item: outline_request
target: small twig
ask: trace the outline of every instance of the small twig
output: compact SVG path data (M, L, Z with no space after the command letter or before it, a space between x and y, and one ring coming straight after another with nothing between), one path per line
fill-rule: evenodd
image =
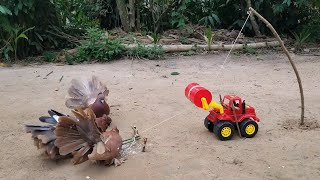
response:
M52 71L45 76L47 77L54 72Z
M47 79L48 76L54 72L52 71L46 75L43 79Z
M60 82L61 82L64 76L62 75L59 81Z
M221 94L219 94L220 104L223 105L222 98Z
M110 105L110 107L120 107L122 105L118 104L113 104L115 105Z
M142 152L146 152L145 151L147 140L147 138L144 138L143 141L144 144L143 145Z

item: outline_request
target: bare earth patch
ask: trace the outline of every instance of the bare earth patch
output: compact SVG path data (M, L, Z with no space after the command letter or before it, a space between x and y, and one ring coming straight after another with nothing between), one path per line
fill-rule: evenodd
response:
M161 61L140 61L122 60L104 64L66 66L47 65L20 67L0 68L0 87L1 97L0 106L1 110L0 119L1 148L0 179L191 179L315 179L320 176L320 128L301 129L297 126L300 116L300 98L295 76L292 69L284 55L271 52L265 55L249 56L232 56L222 70L220 66L224 60L226 54L171 58ZM110 89L109 102L111 106L113 126L117 125L123 138L131 137L131 125L136 125L142 135L148 138L146 152L142 153L140 146L127 151L128 161L119 167L100 167L89 162L74 167L68 160L56 162L46 160L33 144L30 134L24 133L23 124L38 123L37 117L45 114L50 108L67 113L71 112L64 106L64 99L71 78L87 78L95 73ZM258 135L251 139L240 139L237 135L230 141L224 142L220 141L204 128L203 121L207 113L191 104L184 96L184 89L190 82L197 82L211 90L216 101L218 101L219 94L236 94L245 99L247 103L255 107L260 121ZM306 123L319 123L320 98L319 93L320 65L319 56L293 56L300 72L305 92L306 108ZM150 127L175 115L175 117L152 129ZM180 74L172 77L171 72L178 72ZM52 70L53 73L46 77Z

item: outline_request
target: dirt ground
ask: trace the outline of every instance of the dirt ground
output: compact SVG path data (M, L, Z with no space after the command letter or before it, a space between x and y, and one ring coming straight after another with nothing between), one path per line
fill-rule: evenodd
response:
M76 65L72 66L42 65L19 66L0 68L1 111L0 118L1 149L0 179L140 179L286 179L317 179L320 175L320 130L319 126L320 106L320 64L319 57L305 56L293 56L303 81L305 94L307 127L301 129L297 127L300 116L300 101L299 90L293 70L284 55L270 52L259 55L232 55L223 68L220 66L226 57L226 53L187 57L172 57L165 60L154 61L125 59L104 64ZM128 156L127 162L118 167L100 167L89 162L74 166L67 160L55 162L45 159L33 144L30 134L24 133L24 124L38 124L38 117L45 114L50 108L66 113L70 112L63 103L71 78L88 78L92 75L97 75L110 89L108 102L111 106L113 126L117 125L123 138L131 137L131 126L136 125L141 135L148 138L147 152L141 153L141 145L138 144L126 149L123 154ZM184 89L190 82L197 82L211 90L217 102L219 94L236 94L245 99L247 103L255 107L258 116L261 120L258 134L253 139L240 139L236 134L231 141L221 142L203 126L203 120L208 113L194 106L184 95ZM149 129L164 120L169 120L156 127ZM173 77L170 72L178 72L181 74ZM44 76L53 71L46 79ZM62 75L63 79L59 82Z

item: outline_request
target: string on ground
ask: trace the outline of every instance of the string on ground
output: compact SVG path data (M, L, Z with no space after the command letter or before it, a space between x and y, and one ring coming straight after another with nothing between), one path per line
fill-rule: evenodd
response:
M146 132L162 124L165 122L166 122L180 115L182 115L182 114L187 112L188 111L190 110L185 110L180 113L170 117L164 120L153 126L149 128L144 130L145 131L140 132L142 133Z

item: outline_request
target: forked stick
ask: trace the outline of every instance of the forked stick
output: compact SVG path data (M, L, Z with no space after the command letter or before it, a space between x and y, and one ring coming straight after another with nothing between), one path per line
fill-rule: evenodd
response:
M300 125L304 125L304 112L305 108L304 103L304 98L303 89L300 76L296 67L288 51L280 37L276 31L270 23L262 16L251 7L250 6L249 11L250 11L255 15L262 21L266 24L267 28L268 27L279 42L281 47L287 56L293 68L296 75L299 86L301 98L301 118Z

